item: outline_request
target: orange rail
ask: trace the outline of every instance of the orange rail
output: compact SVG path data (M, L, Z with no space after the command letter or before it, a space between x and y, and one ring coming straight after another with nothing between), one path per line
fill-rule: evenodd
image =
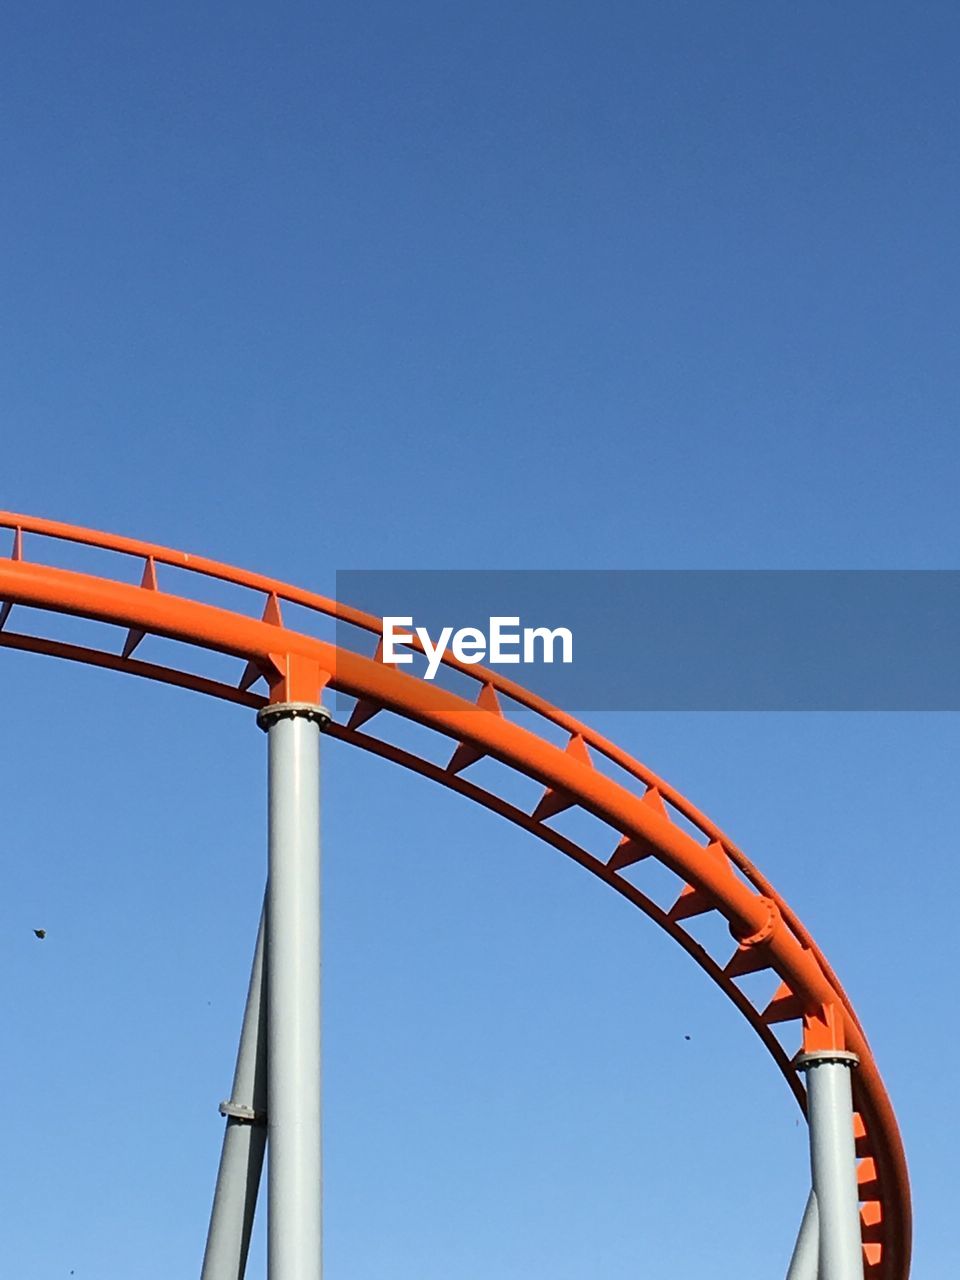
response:
M849 1048L861 1057L854 1079L863 1250L866 1280L908 1280L911 1236L911 1204L906 1163L894 1112L859 1022L835 974L800 921L740 850L684 797L609 740L495 672L444 656L445 671L456 680L470 679L478 689L475 702L402 670L319 636L284 626L282 604L304 607L319 629L334 619L354 631L380 637L381 620L335 601L243 570L155 545L25 516L0 512L0 527L12 530L11 556L0 559L0 646L51 655L165 682L253 707L280 700L317 701L325 686L357 698L348 720L330 724L329 734L433 779L504 816L567 855L627 898L678 942L735 1004L768 1049L802 1107L805 1089L772 1027L783 1023L796 1029L796 1049ZM115 650L12 629L18 606L107 623L122 629ZM446 765L379 738L364 726L387 711L434 731L455 745ZM531 812L461 775L486 756L541 784L543 793ZM245 614L162 589L163 566L192 572L202 593L214 579L248 591L255 611ZM589 850L547 824L558 814L578 806L611 828L611 849ZM632 867L651 857L679 876L680 890L669 908L658 905L627 878ZM65 543L116 553L117 578L57 566L55 562ZM684 922L714 911L726 919L734 942L731 953L715 956L689 932ZM180 642L183 665L149 662L135 653L149 635ZM198 648L237 659L236 681L231 684L195 669ZM766 970L780 978L774 997L760 1008L737 983L740 978ZM269 693L254 691L262 679ZM566 745L552 743L559 731Z

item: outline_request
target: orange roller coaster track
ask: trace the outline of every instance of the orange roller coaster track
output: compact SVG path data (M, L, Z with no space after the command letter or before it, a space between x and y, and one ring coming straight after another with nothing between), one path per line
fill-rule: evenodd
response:
M908 1280L912 1210L906 1164L895 1115L860 1023L836 975L800 920L741 851L682 795L609 740L496 672L444 657L445 669L476 695L472 700L379 660L380 619L316 594L207 559L144 542L41 519L0 512L0 527L12 531L10 555L0 558L0 646L54 656L168 683L254 708L274 703L317 702L324 687L356 698L348 718L330 723L327 734L424 775L498 813L565 854L625 897L677 941L739 1009L767 1049L803 1108L807 1094L787 1050L771 1028L778 1023L795 1030L797 1051L850 1050L860 1058L853 1080L863 1262L866 1280ZM486 757L540 784L543 794L529 811L469 778L470 767ZM377 725L388 721L391 712L448 740L443 763L376 736ZM609 849L593 853L548 824L563 811L579 808L611 827ZM662 908L633 884L626 873L645 859L654 859L679 877L680 890L671 906ZM112 649L36 634L50 614L70 615L121 629L93 629ZM731 952L716 958L687 929L688 920L717 912L729 925ZM67 545L110 553L117 577L58 566ZM196 670L198 648L237 660L233 683ZM738 983L765 970L780 980L772 999L760 1008ZM252 608L243 613L211 603L218 582L246 590ZM149 636L180 643L163 649L184 665L145 661L137 652ZM283 606L297 606L298 619L322 632L318 635L284 625ZM189 582L201 599L164 589L168 570L181 586ZM372 651L366 655L335 641L347 633ZM31 624L28 632L15 630L20 612ZM330 635L331 621L349 625Z

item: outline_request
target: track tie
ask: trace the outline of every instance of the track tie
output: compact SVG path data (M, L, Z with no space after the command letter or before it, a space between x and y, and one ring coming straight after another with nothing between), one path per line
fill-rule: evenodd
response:
M885 1238L885 1230L883 1221L882 1206L881 1201L873 1200L862 1205L860 1210L861 1238L863 1243L882 1244Z
M359 698L352 711L346 726L348 730L356 730L384 708L381 705L368 699ZM383 641L381 636L378 642L373 658L374 662L383 663Z
M656 851L655 846L637 837L623 835L606 865L608 869L615 872L653 855Z
M571 808L576 801L565 791L548 787L530 816L534 822L542 822Z
M869 1144L869 1140L864 1122L860 1112L854 1112L854 1121L855 1152L858 1159L867 1158L871 1153L871 1149Z
M481 687L476 702L477 707L503 718L502 708L494 686L488 682L484 682Z
M861 1202L865 1202L879 1198L880 1188L874 1158L866 1157L859 1165L857 1171L858 1193Z
M883 1220L883 1209L882 1202L878 1200L872 1200L862 1204L860 1210L861 1223L865 1226L872 1227Z
M761 1015L762 1021L768 1025L799 1019L804 1016L805 1009L801 998L796 995L784 981L778 988L770 1002Z
M271 592L268 596L265 605L261 618L262 622L281 627L283 626L283 622L279 599L275 592Z
M671 920L678 921L704 914L714 909L716 905L715 899L698 887L687 884L667 913Z
M607 861L607 869L616 872L624 867L629 867L645 858L655 858L657 854L657 845L641 836L622 836L620 842ZM640 804L644 804L668 822L673 820L669 814L657 787L648 787L640 797Z
M247 662L237 687L242 691L247 691L260 679L263 673L258 663L252 660Z
M159 590L155 561L153 556L146 556L145 563L140 585L142 588L155 591Z
M10 558L14 561L23 561L23 531L18 525L14 530L13 540ZM5 601L0 606L0 630L2 630L9 616L13 606L13 601Z
M640 836L623 835L606 865L608 869L615 872L657 853L657 846ZM641 802L652 809L665 820L670 821L669 814L657 789L651 786L646 790L641 798Z
M445 772L456 775L485 756L485 752L468 742L459 743L445 768Z
M733 871L731 863L724 846L719 840L710 840L703 850L704 855L710 858L726 873L733 877Z
M140 584L141 589L158 591L158 585L155 562L153 556L146 557ZM123 659L128 659L146 636L146 631L138 628L130 628L127 633L121 655Z
M144 630L136 628L131 628L128 632L124 643L121 655L123 659L129 658L144 638L146 634Z
M541 822L571 808L577 801L565 790L548 786L531 815L532 821ZM579 732L571 735L564 753L590 767L594 767L586 744Z
M641 798L641 802L650 807L662 817L668 821L672 821L666 806L658 789L654 786L649 786Z
M366 699L358 699L352 711L347 724L349 730L356 730L383 709L381 705Z
M275 592L270 592L267 598L260 620L274 626L283 627L283 622L279 599ZM244 692L250 689L264 674L263 670L259 663L254 660L249 660L245 667L237 687ZM156 577L154 576L154 589L156 586Z
M883 1270L881 1262L882 1256L882 1246L878 1243L869 1242L862 1245L862 1252L864 1263L864 1280L880 1280L883 1276Z
M485 756L485 752L470 742L459 742L444 771L450 774L457 774ZM484 682L481 686L475 705L477 708L503 718L503 712L495 688L488 682Z
M770 962L769 948L762 943L755 945L740 945L733 954L723 970L725 976L731 979L762 971L771 967Z

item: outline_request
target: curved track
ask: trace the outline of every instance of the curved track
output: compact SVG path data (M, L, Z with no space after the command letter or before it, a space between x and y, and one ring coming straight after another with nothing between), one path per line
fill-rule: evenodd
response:
M254 708L271 701L317 701L325 686L357 699L346 722L332 722L327 733L441 783L509 819L567 855L629 900L677 941L739 1009L770 1053L802 1107L804 1087L773 1027L786 1028L796 1049L847 1048L861 1057L854 1079L862 1237L866 1280L908 1280L912 1211L905 1158L894 1112L860 1024L835 974L799 919L737 847L684 797L606 738L494 672L445 657L444 676L468 696L381 662L374 644L382 629L378 618L275 580L159 546L29 517L0 512L0 527L13 531L9 557L0 557L0 646L55 656L173 684ZM608 844L588 848L549 824L562 813L580 809L608 828ZM508 780L503 770L468 771L485 759L538 783L541 790L526 807L486 783L489 775ZM650 858L676 876L676 894L661 907L630 878ZM726 920L732 940L724 954L713 954L691 934L689 921L714 912ZM50 613L91 620L94 644L50 635ZM429 749L388 741L394 715L432 731ZM771 999L755 1002L741 984L747 976L765 973L777 984ZM203 670L210 652L237 660L233 681ZM163 662L141 658L155 637L166 639ZM78 571L74 563L85 548L102 572ZM283 606L296 606L299 630L284 624ZM227 590L242 610L210 602Z

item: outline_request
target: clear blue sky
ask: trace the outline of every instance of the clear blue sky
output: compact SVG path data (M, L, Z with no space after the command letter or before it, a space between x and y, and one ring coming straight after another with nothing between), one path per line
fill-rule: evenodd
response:
M141 536L330 591L338 567L958 567L958 16L955 4L355 4L35 3L0 17L0 405L3 425L0 505ZM706 1274L720 1280L781 1274L806 1192L806 1146L791 1098L739 1016L665 938L577 869L451 795L331 744L326 757L326 1241L330 1280L556 1280ZM245 712L173 691L7 652L4 667L2 970L4 1271L30 1280L169 1280L199 1265L263 874L263 741ZM720 820L797 907L838 968L866 1024L902 1122L917 1200L916 1277L944 1277L955 1260L955 940L960 722L955 716L619 716L596 721Z

